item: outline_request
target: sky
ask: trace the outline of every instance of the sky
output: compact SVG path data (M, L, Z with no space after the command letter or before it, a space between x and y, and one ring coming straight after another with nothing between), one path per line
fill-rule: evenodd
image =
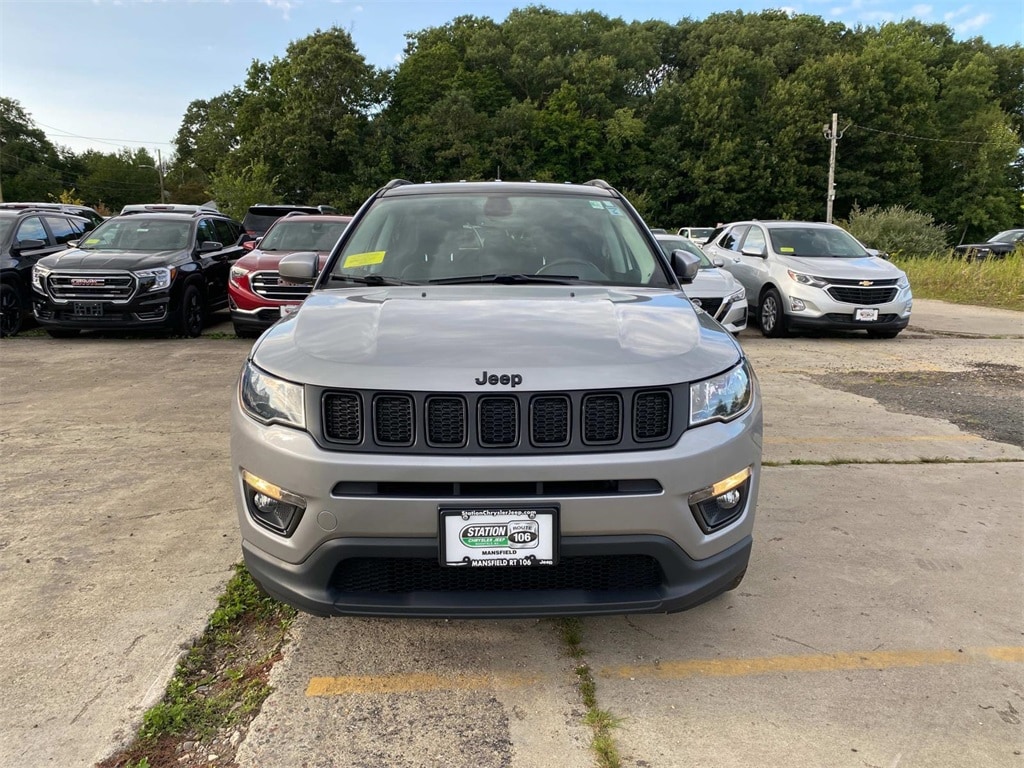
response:
M381 68L397 65L409 33L444 24L460 15L486 16L502 22L511 10L532 2L508 0L0 0L0 96L15 99L51 141L79 153L91 149L109 153L142 146L166 159L173 153L173 140L190 101L214 97L244 82L250 62L285 56L289 43L334 26L347 29L367 62ZM910 18L949 25L958 41L978 37L993 45L1024 44L1024 2L1020 0L933 0L912 5L904 0L787 0L784 4L751 0L535 0L531 3L564 12L593 9L611 18L630 20L660 19L674 24L681 18L700 20L711 14L740 10L751 13L773 8L818 16L850 26L877 26Z

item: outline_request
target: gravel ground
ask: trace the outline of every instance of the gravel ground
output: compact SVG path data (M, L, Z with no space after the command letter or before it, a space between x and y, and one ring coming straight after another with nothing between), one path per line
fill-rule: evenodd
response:
M1024 447L1024 367L1001 364L976 364L970 370L951 372L922 371L916 372L848 372L840 374L826 374L813 377L823 386L871 398L891 410L950 421L966 431L994 441Z

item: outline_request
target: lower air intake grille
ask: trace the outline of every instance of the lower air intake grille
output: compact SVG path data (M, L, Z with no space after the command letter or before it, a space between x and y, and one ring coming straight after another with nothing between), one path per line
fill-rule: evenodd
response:
M640 555L617 555L613 556L590 556L565 558L554 566L499 568L443 567L435 559L389 558L356 558L345 560L335 571L332 587L342 592L402 594L427 591L450 592L485 591L530 591L563 590L607 591L658 588L662 583L662 573L656 558Z

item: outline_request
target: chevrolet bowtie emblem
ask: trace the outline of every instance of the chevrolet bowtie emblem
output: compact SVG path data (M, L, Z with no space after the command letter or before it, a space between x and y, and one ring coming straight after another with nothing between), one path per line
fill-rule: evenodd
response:
M859 282L859 285L864 286L869 286L873 285L873 281L865 280Z

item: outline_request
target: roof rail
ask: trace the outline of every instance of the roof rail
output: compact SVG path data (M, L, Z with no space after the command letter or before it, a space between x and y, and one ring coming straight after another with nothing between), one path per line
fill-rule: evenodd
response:
M291 211L283 216L282 218L289 218L299 216L305 216L312 215L305 211Z
M399 186L412 184L413 182L404 179L396 178L391 180L386 184L382 187L382 191L390 190Z
M584 183L584 185L593 186L604 189L612 191L617 191L609 183L602 179L593 179Z

